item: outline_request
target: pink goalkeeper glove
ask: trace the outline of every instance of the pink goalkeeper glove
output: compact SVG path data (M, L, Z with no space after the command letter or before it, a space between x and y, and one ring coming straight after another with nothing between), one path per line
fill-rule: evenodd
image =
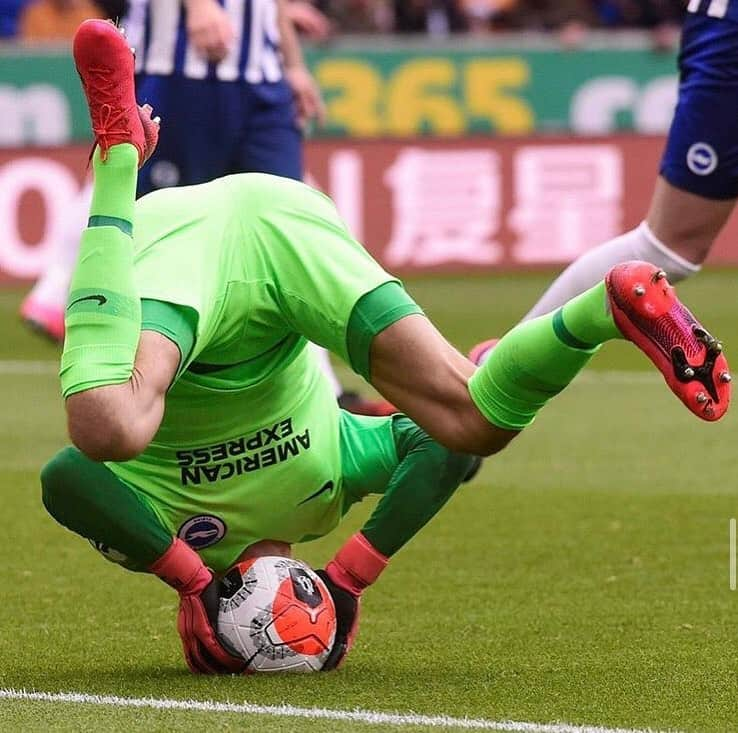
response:
M217 619L219 596L219 584L196 552L180 539L175 538L165 554L152 565L150 570L179 593L180 599L177 627L182 641L184 653L188 666L193 673L211 674L238 673L243 671L246 665L244 661L234 657L223 648L217 639L214 629Z
M336 639L332 650L323 667L323 671L329 671L340 666L351 647L358 631L358 623L360 608L360 597L363 591L377 579L386 566L389 559L376 549L360 531L349 539L340 549L324 570L317 571L326 584L333 598L337 617Z

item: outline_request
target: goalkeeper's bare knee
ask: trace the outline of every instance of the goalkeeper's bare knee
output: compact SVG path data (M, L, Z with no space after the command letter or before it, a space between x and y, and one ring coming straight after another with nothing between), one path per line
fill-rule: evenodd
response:
M159 427L164 411L166 394L175 376L180 360L179 348L171 341L157 332L143 331L139 343L134 367L128 380L120 383L107 383L74 392L68 396L65 403L70 437L76 447L94 461L123 461L132 459L146 449Z
M122 385L110 385L81 392L69 397L66 404L68 431L73 444L83 453L94 461L123 461L132 459L146 448L147 441L137 428L138 423L135 405L126 405L124 396L121 389Z

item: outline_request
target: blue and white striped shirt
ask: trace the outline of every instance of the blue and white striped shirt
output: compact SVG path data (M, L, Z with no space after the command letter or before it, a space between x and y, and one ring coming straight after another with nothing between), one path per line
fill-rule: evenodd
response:
M689 0L687 7L687 12L691 13L700 14L719 19L727 19L738 23L738 3L730 0Z
M130 45L136 49L136 72L162 76L178 75L193 79L216 79L222 81L244 81L251 84L272 83L282 79L282 68L279 50L279 37L276 0L219 0L230 18L235 32L235 40L227 57L217 64L207 62L188 41L185 25L185 11L181 0L130 0L128 14L123 23Z

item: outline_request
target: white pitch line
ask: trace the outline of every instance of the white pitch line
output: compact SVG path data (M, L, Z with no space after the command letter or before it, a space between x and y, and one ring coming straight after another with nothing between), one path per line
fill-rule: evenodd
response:
M59 362L51 360L0 360L0 374L5 375L17 376L34 375L46 375L57 374L59 369Z
M729 544L730 548L729 567L729 586L731 591L736 591L736 519L732 517L729 521Z
M342 721L373 725L381 725L397 727L418 726L500 731L507 733L657 733L651 729L610 728L599 726L583 726L560 723L542 724L538 723L450 717L445 715L423 715L412 713L390 713L357 709L351 710L339 710L323 708L307 708L288 705L268 705L189 700L146 698L136 698L68 692L52 693L0 688L0 700L11 700L82 704L130 708L147 708L163 710L179 710L218 713L228 713L263 716Z
M594 385L603 384L639 384L656 383L662 380L661 374L654 372L619 370L608 370L604 371L588 370L582 372L575 380L576 384ZM56 375L59 368L59 362L52 360L0 360L0 374L13 376L38 375Z

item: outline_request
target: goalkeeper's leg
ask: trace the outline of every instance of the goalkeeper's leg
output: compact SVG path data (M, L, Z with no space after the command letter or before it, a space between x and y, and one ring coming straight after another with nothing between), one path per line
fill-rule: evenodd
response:
M567 303L562 309L521 324L506 335L479 369L447 343L427 319L420 315L411 315L397 321L374 337L370 350L370 379L376 388L440 442L453 450L487 456L503 448L516 434L530 424L547 401L564 389L587 363L602 343L609 340L626 338L642 349L664 376L668 385L693 413L707 420L717 420L726 412L730 396L730 377L721 346L679 301L660 270L646 263L627 263L613 268L605 281ZM361 311L361 300L355 310Z
M46 464L41 473L42 497L44 505L51 516L68 529L102 547L109 548L121 557L123 566L140 571L146 570L167 552L174 538L139 493L124 483L103 464L91 460L75 448L69 447L62 450Z
M179 362L178 349L164 337L150 333L141 339L141 306L133 276L133 247L134 203L138 168L155 147L158 130L156 121L150 119L150 110L137 108L133 83L134 63L130 47L112 24L93 19L82 24L74 37L74 58L86 95L97 145L93 158L94 186L88 226L82 234L79 256L71 286L65 321L66 337L61 368L62 389L66 404L70 434L75 444L96 460L125 460L144 449L157 429L163 411L164 395Z
M194 673L237 672L243 670L244 662L234 658L220 646L213 629L214 618L217 613L218 585L196 552L166 528L153 510L136 491L124 483L102 464L91 460L72 447L60 451L44 468L41 475L43 502L48 511L60 524L90 540L99 548L106 548L125 558L122 564L131 569L151 572L176 590L180 596L178 627L188 665Z

